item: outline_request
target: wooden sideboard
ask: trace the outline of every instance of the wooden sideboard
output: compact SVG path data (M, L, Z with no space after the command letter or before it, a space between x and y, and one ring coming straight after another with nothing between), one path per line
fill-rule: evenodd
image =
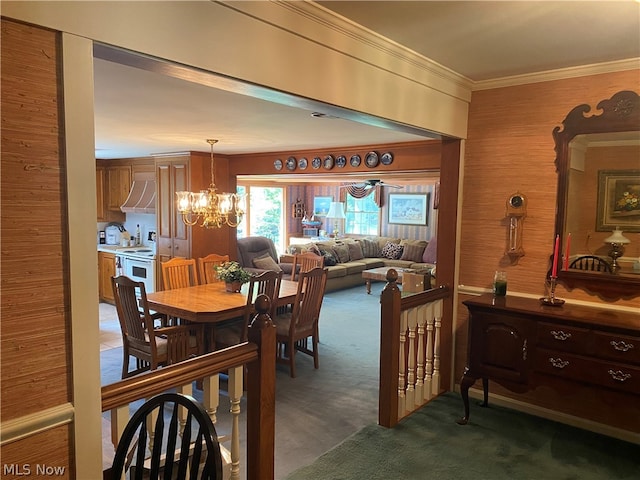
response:
M566 303L562 306L544 306L536 299L484 295L462 302L469 310L469 334L467 364L460 384L465 416L457 423L466 424L469 418L469 388L481 377L483 384L484 406L488 405L488 385L491 380L514 392L523 393L540 386L550 387L563 393L567 403L582 401L585 390L615 396L611 406L623 412L636 412L636 416L626 414L625 427L632 431L640 432L640 357L640 314L593 308ZM572 395L579 387L581 395Z

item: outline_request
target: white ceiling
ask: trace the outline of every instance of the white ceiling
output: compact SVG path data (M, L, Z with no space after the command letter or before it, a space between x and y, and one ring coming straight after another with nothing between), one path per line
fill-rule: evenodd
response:
M496 2L474 1L335 1L318 3L476 82L555 69L640 57L640 2L628 1L542 1ZM305 100L294 107L267 101L97 58L95 62L96 158L121 158L188 150L208 151L207 138L219 138L215 151L229 154L332 147L424 139L418 131L403 132L342 119L317 119L309 115L314 111L328 111L322 106Z

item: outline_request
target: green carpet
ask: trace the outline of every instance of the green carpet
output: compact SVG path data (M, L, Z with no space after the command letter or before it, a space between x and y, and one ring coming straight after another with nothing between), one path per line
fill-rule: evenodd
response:
M640 479L640 446L500 407L481 408L472 403L471 423L463 427L454 422L462 414L462 402L458 394L449 393L439 397L391 430L374 424L365 427L320 457L311 465L298 469L288 476L286 480L373 480L377 479L498 480L589 480Z

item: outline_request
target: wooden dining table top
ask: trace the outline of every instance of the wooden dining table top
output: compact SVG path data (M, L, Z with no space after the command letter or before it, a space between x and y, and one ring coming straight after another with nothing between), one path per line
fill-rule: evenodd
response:
M191 321L205 323L213 323L228 319L237 317L242 315L247 301L247 291L248 285L244 285L241 292L237 293L227 292L223 282L162 291L147 294L148 305L150 310ZM279 293L278 305L284 305L293 302L297 291L298 283L290 280L282 280Z

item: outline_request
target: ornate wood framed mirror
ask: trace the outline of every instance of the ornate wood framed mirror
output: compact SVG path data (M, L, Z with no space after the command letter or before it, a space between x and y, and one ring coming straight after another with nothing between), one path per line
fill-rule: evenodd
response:
M607 248L603 239L611 235L613 228L602 222L603 214L598 210L615 202L602 183L603 172L635 172L640 173L640 160L638 145L640 138L640 97L634 91L621 91L597 104L595 111L587 104L580 105L571 110L561 125L553 130L556 154L556 166L558 174L556 230L561 237L561 245L565 245L568 233L572 234L571 256L593 253L607 258ZM604 300L630 299L640 295L640 270L634 269L629 264L611 272L581 270L574 268L564 268L558 272L558 281L569 289L580 288L598 296ZM620 229L634 232L640 232L640 210L619 214ZM606 155L590 154L585 153L587 144L593 140L612 147L617 143L626 147L631 146L631 150L609 151ZM635 244L632 251L636 251L640 238L640 233L626 233L625 237ZM596 163L589 164L593 155L599 157ZM611 225L618 221L615 215L611 214ZM596 240L590 247L590 239Z

